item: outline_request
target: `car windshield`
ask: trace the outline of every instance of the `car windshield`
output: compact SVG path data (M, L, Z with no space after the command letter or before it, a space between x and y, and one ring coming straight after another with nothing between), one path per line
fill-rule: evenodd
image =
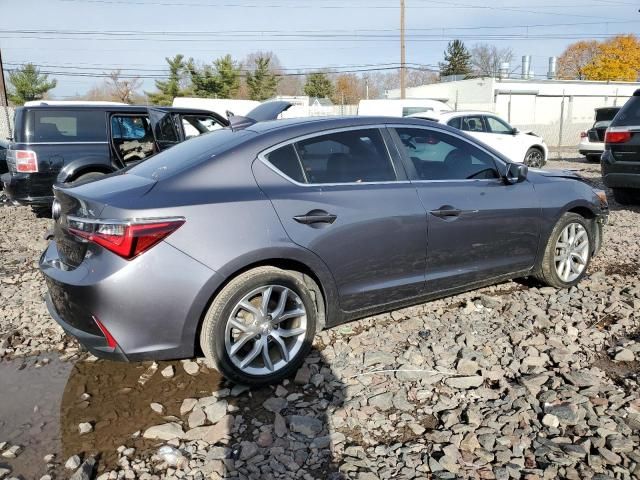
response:
M595 123L593 128L607 128L611 124L611 120L605 120L603 121L599 121Z
M205 135L200 136L174 146L158 154L130 169L129 173L142 177L156 179L173 175L178 172L198 164L208 159L240 144L255 134L245 130L236 131L227 128L213 131Z

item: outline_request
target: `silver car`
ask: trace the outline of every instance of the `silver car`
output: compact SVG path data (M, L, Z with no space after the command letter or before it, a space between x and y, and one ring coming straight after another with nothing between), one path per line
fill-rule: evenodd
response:
M316 331L354 319L512 278L532 276L549 285L564 289L579 282L599 247L608 210L605 195L571 172L546 172L510 162L489 147L455 129L419 119L374 117L342 117L241 123L179 144L135 167L80 186L55 190L55 234L39 263L49 286L48 309L62 327L98 356L126 360L184 358L203 352L230 380L247 384L274 383L295 372L308 352Z

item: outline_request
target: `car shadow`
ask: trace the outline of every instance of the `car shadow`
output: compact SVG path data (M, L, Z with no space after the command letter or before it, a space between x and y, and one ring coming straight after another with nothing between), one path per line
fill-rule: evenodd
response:
M183 362L122 363L99 360L76 362L70 374L64 391L60 412L61 446L63 459L78 454L84 459L97 459L95 475L116 470L134 459L145 459L150 472L162 476L177 458L178 468L188 463L192 475L195 466L209 479L234 477L255 478L270 473L301 478L306 474L322 479L341 478L333 452L344 436L331 430L327 410L341 407L344 400L344 388L321 353L313 349L296 375L278 385L252 389L227 382L217 371L199 362L198 374L187 374ZM180 440L146 438L152 427L184 432L184 438ZM92 432L79 435L79 424L91 423ZM167 445L176 448L168 454L159 455L159 449Z

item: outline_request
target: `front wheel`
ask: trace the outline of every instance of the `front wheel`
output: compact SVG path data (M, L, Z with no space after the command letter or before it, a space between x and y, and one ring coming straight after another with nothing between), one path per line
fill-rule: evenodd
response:
M538 148L533 147L529 148L525 155L523 163L528 166L534 168L540 168L545 165L545 160L544 153Z
M298 273L273 267L258 267L241 274L226 285L214 299L204 319L200 340L203 353L223 375L234 382L255 386L279 382L297 370L310 350L315 333L318 315L312 292Z
M584 277L591 259L593 241L589 221L577 213L565 213L557 222L548 240L543 257L537 269L536 279L550 286L558 288L567 288L575 285Z

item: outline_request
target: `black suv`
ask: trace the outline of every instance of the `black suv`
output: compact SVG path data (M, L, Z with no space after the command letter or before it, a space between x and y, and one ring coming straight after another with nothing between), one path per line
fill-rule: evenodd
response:
M56 183L78 182L96 178L140 162L160 151L185 140L217 128L228 126L229 120L211 111L180 108L119 105L77 105L45 105L22 107L16 109L14 135L9 144L6 156L8 172L0 177L6 193L10 200L16 203L48 207L53 201L52 185Z
M606 131L605 140L605 148L601 161L602 174L605 185L612 189L616 201L622 204L640 203L640 89L635 91L633 95L625 104L617 114Z

